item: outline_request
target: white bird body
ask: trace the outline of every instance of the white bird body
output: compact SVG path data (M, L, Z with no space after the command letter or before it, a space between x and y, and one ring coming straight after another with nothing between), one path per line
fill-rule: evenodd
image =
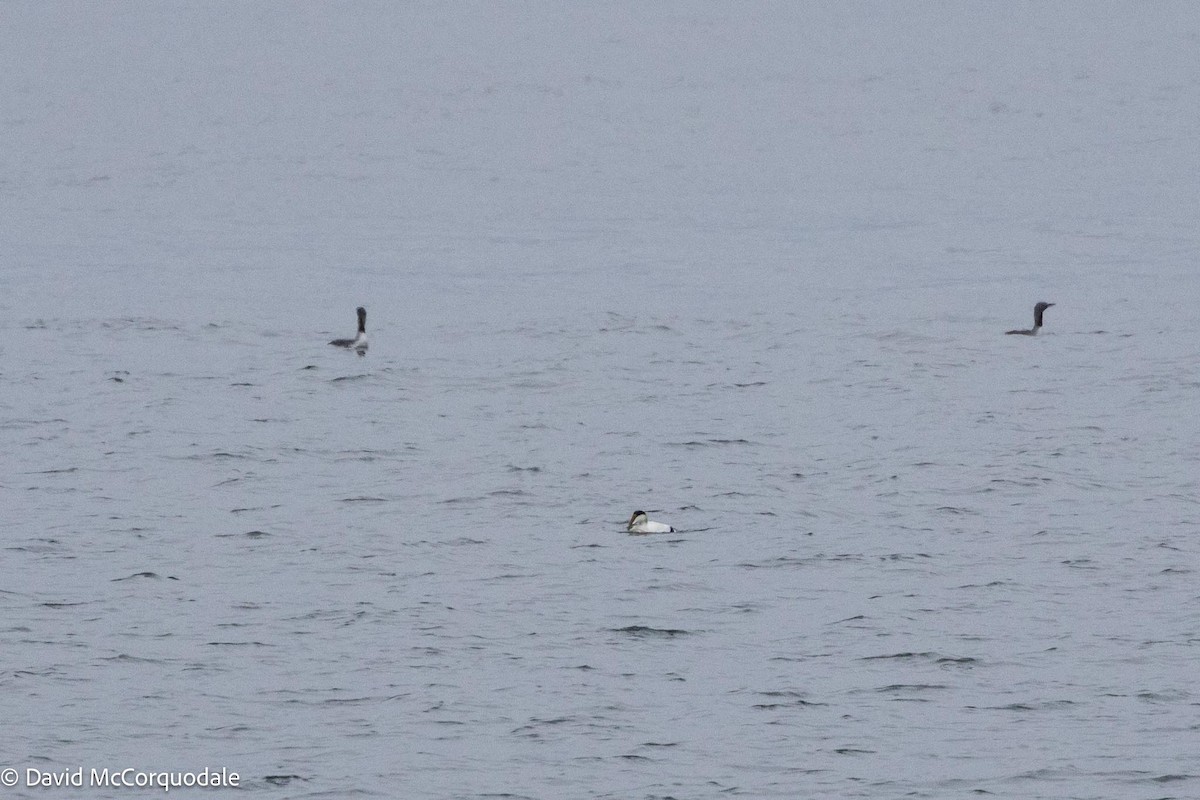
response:
M627 525L627 531L635 533L671 533L676 531L672 526L662 523L650 520L644 511L638 510L633 513Z

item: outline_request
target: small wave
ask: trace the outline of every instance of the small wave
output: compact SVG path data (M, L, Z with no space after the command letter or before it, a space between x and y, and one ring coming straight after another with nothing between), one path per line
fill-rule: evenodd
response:
M945 656L935 652L913 652L905 651L894 653L862 657L858 660L865 661L895 660L900 661L923 661L943 665L964 665L977 663L977 659L970 657Z
M547 726L554 726L576 721L575 717L553 717L555 718L540 719L534 718L529 723L519 726L511 731L512 734L521 735L538 735L536 732L539 728Z
M951 587L955 589L968 589L991 588L1014 585L1013 582L1005 580L995 580L985 584L967 584Z
M929 659L935 654L928 652L907 652L862 657L858 660L866 661L881 660L890 660L894 659L899 660Z
M131 317L100 321L99 326L104 329L119 330L130 329L144 331L178 331L182 329L178 326L160 319L141 317Z
M201 453L185 456L180 460L191 461L200 461L212 458L219 459L247 459L251 457L244 454L234 453L226 451L215 451L210 453Z
M679 636L689 635L693 632L681 629L661 629L648 626L638 625L631 625L621 628L610 629L611 632L628 634L628 635L640 637L654 637L673 638Z
M870 690L876 693L893 694L913 693L945 690L950 687L944 684L890 684Z
M1012 711L1024 712L1033 711L1051 710L1079 705L1075 701L1065 700L1059 700L1057 701L1048 701L1037 703L1023 703L1019 702L998 706L991 706L977 707L981 710ZM969 705L968 708L976 708Z
M736 565L739 567L749 569L798 567L808 566L821 560L821 557L806 557L802 558L790 556L781 556L758 562L743 562Z
M102 661L154 664L165 663L163 660L143 657L139 657L126 654L119 654L115 656L101 658Z
M757 443L741 438L735 439L715 438L711 438L706 440L692 440L680 442L668 442L666 446L679 447L701 447L731 445L753 445Z
M801 692L789 690L758 692L759 697L767 698L768 702L752 704L751 708L758 710L775 710L783 708L797 708L823 706L828 704L815 702L806 699Z
M327 698L320 703L327 706L332 705L336 706L347 705L358 705L369 704L374 705L378 703L380 698L368 696L363 697L341 698Z
M117 582L141 578L154 579L159 579L165 577L151 571L144 571L129 575L123 578L118 578L112 579L112 582ZM172 576L164 576L170 580L179 580Z

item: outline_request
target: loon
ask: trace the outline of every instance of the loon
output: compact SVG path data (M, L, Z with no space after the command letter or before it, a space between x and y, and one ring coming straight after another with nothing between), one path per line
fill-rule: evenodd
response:
M627 526L627 530L634 533L674 533L675 529L669 525L649 520L645 512L637 509L632 515Z
M1043 314L1046 309L1056 304L1053 303L1038 302L1034 308L1034 325L1032 329L1019 329L1006 331L1006 334L1013 335L1011 334L1033 336L1038 333L1043 324Z
M357 307L358 325L357 336L353 339L336 339L329 342L330 345L346 348L352 348L356 350L360 356L365 354L368 347L368 341L365 330L366 311L364 307Z

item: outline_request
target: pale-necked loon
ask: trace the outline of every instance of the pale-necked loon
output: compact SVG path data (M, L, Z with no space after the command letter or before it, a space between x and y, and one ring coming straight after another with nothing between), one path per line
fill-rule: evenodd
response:
M329 342L330 345L347 348L352 348L356 350L359 355L363 355L368 347L368 341L365 330L366 311L364 307L357 307L358 325L357 336L353 339L336 339Z
M1043 314L1046 309L1054 305L1054 303L1038 302L1034 308L1034 325L1032 329L1019 329L1006 331L1006 334L1027 335L1032 336L1037 334L1043 324Z
M632 515L627 526L628 531L636 533L672 533L676 530L670 525L649 520L645 512L637 509Z

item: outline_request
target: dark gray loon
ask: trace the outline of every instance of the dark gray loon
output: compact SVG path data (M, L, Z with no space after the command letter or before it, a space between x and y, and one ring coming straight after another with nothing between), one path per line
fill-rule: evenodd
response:
M1006 334L1013 335L1025 335L1032 336L1038 333L1043 324L1043 314L1046 309L1056 304L1053 303L1038 302L1034 308L1034 325L1032 329L1019 329L1006 331Z
M362 307L357 307L358 325L357 336L353 339L336 339L329 342L330 345L346 348L352 348L356 350L359 355L363 355L368 347L368 341L365 331L366 310Z

